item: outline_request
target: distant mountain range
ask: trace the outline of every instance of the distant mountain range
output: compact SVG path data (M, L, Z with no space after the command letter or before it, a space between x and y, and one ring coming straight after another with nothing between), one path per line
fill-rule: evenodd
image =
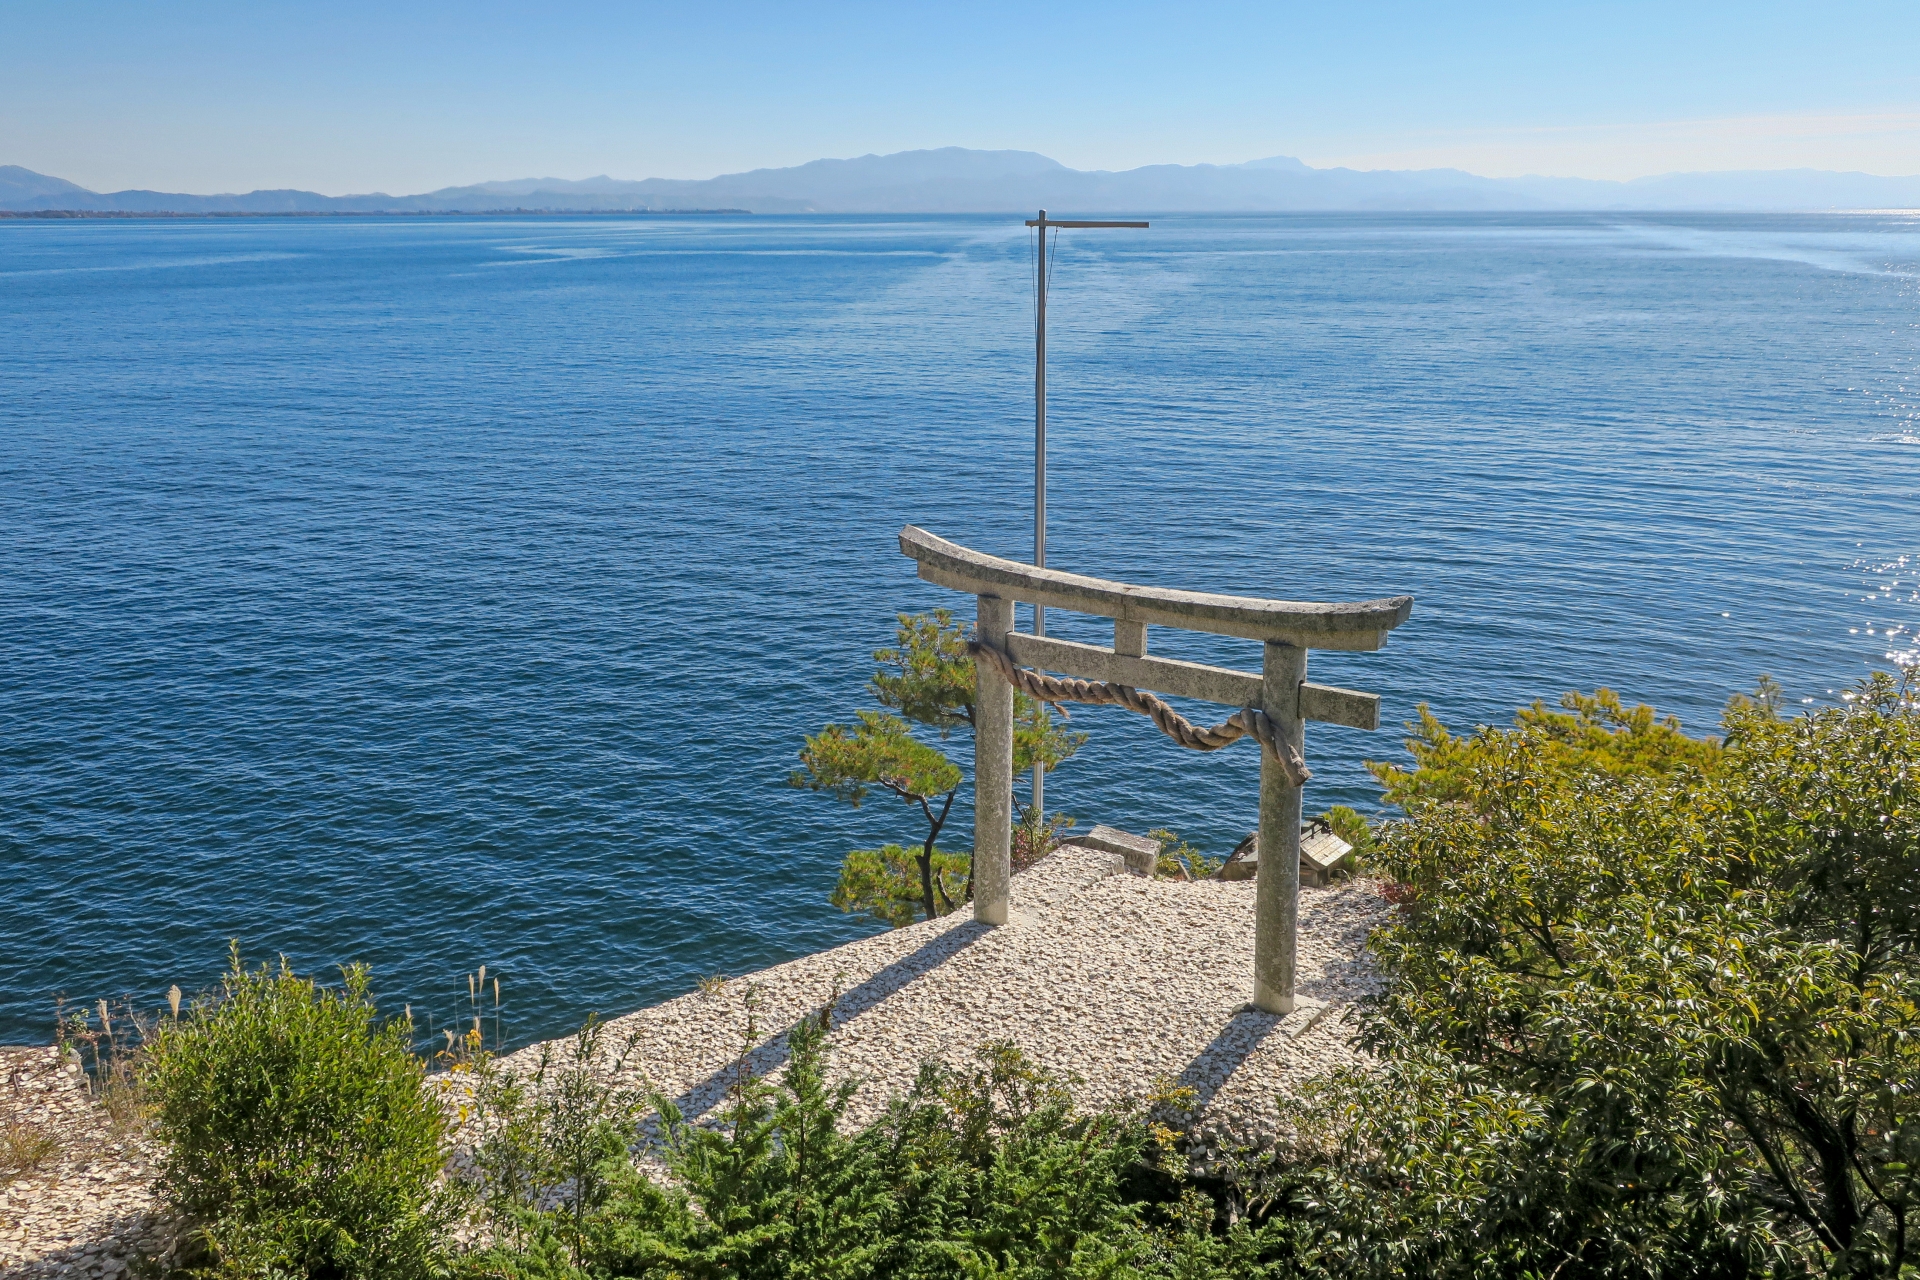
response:
M0 166L0 210L144 213L373 213L478 212L516 209L558 212L621 212L734 209L763 213L879 213L1012 212L1045 207L1056 213L1116 212L1619 210L1821 211L1920 207L1920 176L1892 177L1811 170L1736 171L1668 174L1625 182L1547 177L1485 178L1458 170L1389 170L1317 169L1285 156L1231 165L1155 165L1120 171L1078 171L1033 152L945 148L812 162L789 168L756 170L704 180L528 179L483 183L406 196L374 194L331 197L298 190L262 190L244 194L192 195L139 190L99 193L15 166Z

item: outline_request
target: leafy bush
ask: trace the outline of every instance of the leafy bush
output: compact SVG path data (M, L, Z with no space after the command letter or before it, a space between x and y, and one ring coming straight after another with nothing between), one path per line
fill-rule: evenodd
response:
M1413 772L1374 762L1368 766L1384 788L1384 800L1412 812L1418 807L1444 801L1474 802L1489 789L1510 784L1497 775L1496 761L1505 747L1528 760L1533 773L1562 778L1586 777L1612 779L1665 775L1679 769L1709 770L1717 763L1721 745L1712 738L1689 738L1672 716L1662 719L1645 703L1628 710L1614 691L1602 688L1587 696L1572 691L1561 698L1562 712L1551 711L1539 700L1518 712L1514 731L1483 730L1468 739L1455 736L1421 703L1415 737L1405 743L1417 763ZM1776 687L1763 679L1762 699L1771 698Z
M1260 1258L1271 1251L1271 1233L1256 1233L1242 1224L1215 1234L1216 1205L1175 1171L1154 1131L1138 1113L1124 1107L1078 1115L1060 1083L1034 1068L1009 1044L984 1047L978 1068L966 1073L934 1065L924 1066L914 1089L865 1135L893 1192L890 1241L873 1274L891 1276L1177 1276L1200 1280L1260 1274Z
M1149 831L1149 836L1158 842L1154 873L1156 877L1185 880L1205 879L1219 871L1225 860L1207 855L1170 829L1160 828Z
M564 1049L544 1044L534 1070L524 1077L492 1060L471 1037L453 1057L450 1073L468 1096L460 1117L474 1133L467 1183L491 1238L520 1249L558 1249L577 1267L585 1251L587 1220L630 1174L629 1146L645 1095L621 1084L632 1044L610 1054L605 1043L605 1024L591 1017Z
M1010 827L1009 861L1011 870L1016 873L1028 869L1057 850L1065 833L1073 827L1076 821L1072 816L1057 812L1042 813L1030 805L1019 805L1016 800L1017 817Z
M1379 834L1372 860L1401 883L1402 912L1373 944L1392 981L1362 1028L1378 1065L1337 1075L1293 1111L1299 1140L1265 1189L1305 1230L1301 1265L1350 1276L1896 1275L1913 1268L1914 1211L1920 1196L1920 727L1909 689L1878 675L1847 706L1783 720L1765 690L1728 708L1726 742L1684 738L1677 725L1605 695L1568 699L1565 717L1535 706L1513 727L1456 739L1423 716L1415 773L1383 772L1407 817Z
M827 1083L825 1012L805 1020L788 1034L790 1061L776 1084L738 1075L714 1123L689 1123L664 1097L653 1100L662 1118L662 1151L677 1184L670 1191L630 1168L609 1171L609 1191L581 1218L578 1255L567 1248L574 1200L528 1218L521 1238L465 1260L468 1275L540 1280L612 1277L860 1280L865 1277L1078 1276L1217 1278L1278 1274L1262 1267L1287 1255L1279 1228L1220 1227L1211 1199L1159 1167L1162 1151L1151 1129L1132 1111L1074 1114L1064 1090L1004 1044L983 1051L981 1068L965 1073L928 1065L908 1097L895 1101L881 1121L852 1134L843 1130L853 1082Z
M218 1275L401 1278L428 1275L435 1263L444 1216L434 1190L442 1166L445 1118L423 1086L425 1063L409 1050L411 1021L378 1022L364 967L345 969L340 987L321 987L287 967L245 969L236 946L220 992L195 1003L186 1017L158 1025L139 1065L156 1132L166 1147L158 1183L164 1196L200 1222Z

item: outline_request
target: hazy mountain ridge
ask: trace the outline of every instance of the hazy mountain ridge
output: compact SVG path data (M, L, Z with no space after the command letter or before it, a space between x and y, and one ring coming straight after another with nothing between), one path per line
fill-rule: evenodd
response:
M13 208L13 200L30 200L51 196L70 195L93 197L94 193L65 180L45 175L14 165L0 165L0 207Z
M944 148L811 162L790 168L763 169L705 179L532 178L481 183L404 196L375 193L333 197L293 189L201 196L136 190L100 194L17 166L0 166L0 210L19 211L234 213L472 212L517 208L587 213L732 208L763 212L882 213L1007 212L1045 207L1053 211L1232 212L1306 211L1687 210L1809 211L1920 207L1920 178L1804 170L1674 173L1625 182L1537 176L1493 180L1455 169L1399 170L1315 169L1287 156L1230 165L1150 165L1124 171L1079 171L1032 152Z

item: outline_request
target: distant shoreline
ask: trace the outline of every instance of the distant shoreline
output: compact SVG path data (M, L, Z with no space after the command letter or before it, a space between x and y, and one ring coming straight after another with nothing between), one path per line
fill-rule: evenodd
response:
M595 217L752 215L752 211L740 208L589 210L504 208L488 210L429 210L303 211L299 210L257 211L0 210L0 219L168 219L191 218L377 218L539 216Z

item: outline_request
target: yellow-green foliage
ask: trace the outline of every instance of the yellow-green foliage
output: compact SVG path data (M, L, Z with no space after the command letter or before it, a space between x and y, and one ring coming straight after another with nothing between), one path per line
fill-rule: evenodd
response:
M1323 819L1334 834L1352 846L1358 857L1363 863L1367 860L1373 845L1372 830L1364 816L1348 806L1334 805L1325 812Z
M934 729L943 740L957 729L973 730L977 685L977 668L968 650L965 630L945 608L926 613L897 615L896 646L873 651L877 668L868 690L880 705L896 711L908 721ZM1016 690L1014 722L1014 772L1027 773L1038 763L1050 771L1074 755L1087 738L1085 733L1067 731L1061 723L1068 717L1064 708L1055 709Z
M156 1135L165 1146L158 1186L166 1199L200 1222L218 1275L287 1275L400 1280L429 1275L439 1254L442 1220L434 1189L442 1163L445 1116L423 1087L425 1063L410 1050L411 1022L378 1020L363 966L346 969L339 987L322 987L287 967L245 969L236 946L220 992L195 1003L184 1018L161 1022L140 1063Z
M868 687L876 701L914 722L933 728L945 739L954 729L972 727L976 688L975 666L968 652L964 629L954 621L951 610L939 609L930 613L897 615L896 646L875 650L872 656L878 667Z
M1561 711L1550 710L1542 700L1518 711L1513 729L1481 729L1467 738L1454 735L1421 703L1414 735L1405 742L1417 765L1413 771L1370 761L1367 766L1382 785L1386 802L1410 809L1420 803L1472 799L1476 794L1502 788L1522 773L1546 772L1566 776L1594 774L1612 778L1666 774L1678 769L1711 770L1723 749L1717 739L1688 737L1675 717L1659 718L1653 708L1642 703L1628 710L1614 691L1602 687L1589 696L1572 691L1561 698ZM1525 769L1515 762L1522 756L1527 762ZM1507 766L1489 770L1504 758Z
M790 775L790 785L833 794L856 808L876 786L911 804L922 804L955 791L963 778L960 770L941 751L914 738L906 722L884 712L860 711L854 727L828 723L819 734L808 736L801 752L802 769Z
M1363 1026L1375 1066L1337 1076L1293 1112L1300 1141L1277 1194L1313 1224L1314 1266L1341 1276L1895 1276L1912 1274L1920 1195L1920 723L1909 691L1878 675L1847 706L1781 719L1765 695L1729 706L1725 744L1681 737L1676 726L1603 697L1570 700L1568 717L1531 708L1515 727L1457 739L1423 728L1420 771L1392 782L1407 815L1378 835L1373 863L1400 884L1401 911L1372 944L1391 982Z

